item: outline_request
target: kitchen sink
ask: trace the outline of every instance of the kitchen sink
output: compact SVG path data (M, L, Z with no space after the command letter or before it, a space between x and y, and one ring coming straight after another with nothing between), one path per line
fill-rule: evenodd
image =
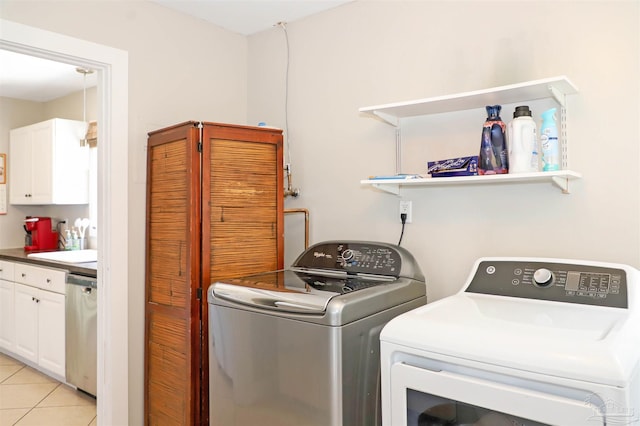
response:
M93 249L86 249L84 250L58 251L52 252L31 253L27 255L27 257L68 263L78 263L97 262L97 250Z

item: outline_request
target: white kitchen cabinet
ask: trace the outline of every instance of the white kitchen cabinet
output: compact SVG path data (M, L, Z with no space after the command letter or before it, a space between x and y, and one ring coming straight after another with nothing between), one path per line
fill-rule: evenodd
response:
M14 351L15 341L15 329L14 292L14 264L6 261L0 260L0 348L9 351Z
M15 283L15 353L20 356L34 363L38 363L38 306L36 301L39 295L39 291L37 288Z
M25 359L32 362L43 369L61 378L65 378L65 285L66 271L39 267L20 263L14 263L14 277L15 281L14 296L15 344L13 352Z
M38 294L38 365L45 369L64 377L66 372L65 367L65 295L48 291L40 290Z
M10 204L23 205L38 205L59 204L63 205L88 204L89 200L89 148L80 146L80 129L84 126L83 122L56 118L16 129L10 130L9 167L9 178Z
M0 348L10 351L14 351L15 341L15 328L14 295L14 284L13 282L0 279Z
M396 103L359 108L361 113L379 119L396 128L396 171L397 175L393 176L362 180L361 184L370 185L381 190L398 195L401 187L486 184L513 183L539 181L550 181L561 188L563 192L569 193L569 181L581 178L581 174L568 169L568 136L566 130L566 96L577 93L577 89L565 76L561 76L510 85L456 94ZM560 121L558 125L561 135L562 171L546 172L440 178L422 177L413 175L401 176L401 143L400 130L402 122L405 118L481 108L487 105L508 104L531 101L553 97L560 107Z

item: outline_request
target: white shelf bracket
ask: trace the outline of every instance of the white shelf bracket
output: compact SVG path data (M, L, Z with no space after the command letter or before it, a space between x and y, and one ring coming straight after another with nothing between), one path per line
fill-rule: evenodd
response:
M397 128L399 127L399 118L393 115L384 113L379 111L373 111L372 113L381 120L387 124Z
M373 187L382 191L396 195L400 195L400 185L388 184L374 184L376 183L372 184Z
M565 108L565 100L566 98L564 93L559 90L555 87L550 85L551 86L548 86L549 90L556 101L562 108Z
M561 189L563 194L569 194L569 179L568 177L558 176L553 176L552 179L554 184L555 184Z

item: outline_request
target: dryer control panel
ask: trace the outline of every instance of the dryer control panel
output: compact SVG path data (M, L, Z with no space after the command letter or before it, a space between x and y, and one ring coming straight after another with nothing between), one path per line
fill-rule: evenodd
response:
M524 298L620 308L628 308L627 281L626 271L620 268L546 261L506 260L480 260L465 291L467 292Z

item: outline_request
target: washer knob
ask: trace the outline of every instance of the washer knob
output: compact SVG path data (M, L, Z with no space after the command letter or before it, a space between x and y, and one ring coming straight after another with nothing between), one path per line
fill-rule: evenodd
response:
M533 275L533 280L535 285L539 287L546 287L550 286L553 282L553 275L550 269L542 268L535 271Z
M354 254L353 250L349 249L347 249L343 251L341 257L346 261L348 261L354 258Z

